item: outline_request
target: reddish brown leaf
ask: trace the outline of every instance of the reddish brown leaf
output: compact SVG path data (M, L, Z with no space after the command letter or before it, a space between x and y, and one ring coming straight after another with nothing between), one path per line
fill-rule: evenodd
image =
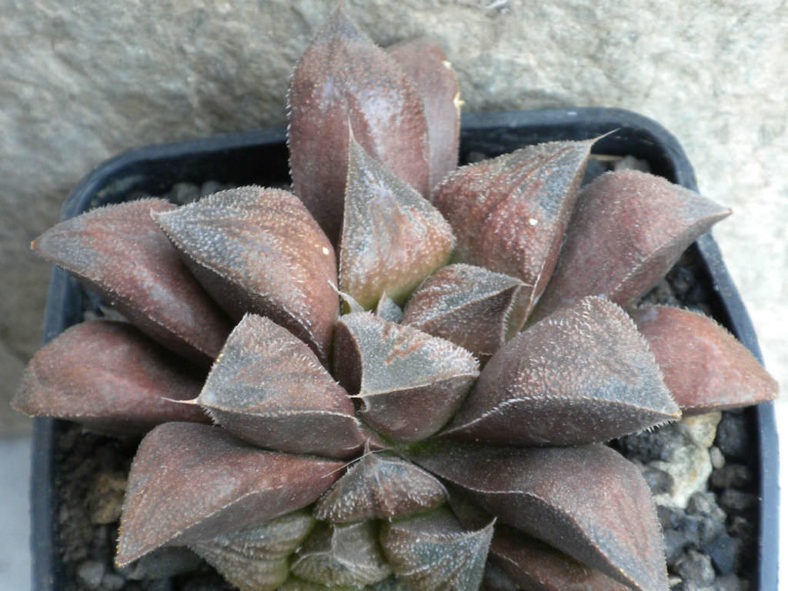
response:
M667 591L668 585L661 531L648 485L636 467L610 448L601 445L561 448L503 448L444 442L423 446L409 452L409 458L441 478L463 489L471 499L496 516L500 521L546 542L576 559L639 591Z
M247 311L269 317L309 344L323 362L327 359L339 304L336 292L336 262L333 247L301 202L292 194L281 190L250 186L220 192L170 212L158 213L154 217L178 250L182 252L193 273L211 294L237 322Z
M384 559L378 547L375 524L369 520L355 524L330 526L320 525L315 529L299 550L291 568L294 574L305 580L326 585L332 588L345 585L349 587L358 588L384 580L391 574L391 569Z
M332 457L346 457L361 449L364 441L358 420L354 416L354 406L347 394L332 378L305 343L267 318L248 313L233 331L209 375L197 401L216 421L235 435L258 446L291 453L310 453Z
M37 352L25 370L20 387L12 402L14 408L30 415L54 417L76 421L94 430L116 434L141 433L160 423L171 421L208 421L203 412L194 405L178 404L172 400L191 400L198 394L202 383L202 374L196 374L174 355L149 339L128 323L93 321L79 324L69 328Z
M233 532L193 544L191 548L221 573L223 577L243 591L273 591L288 578L289 569L289 557L302 542L314 525L315 521L307 511L297 511L267 522L259 526Z
M469 352L443 339L433 337L414 328L388 322L369 313L357 313L342 316L337 324L335 346L335 374L348 392L358 395L364 405L359 413L360 417L386 437L402 441L418 441L436 432L453 416L478 374L478 364Z
M230 322L200 286L185 266L177 252L151 218L151 212L165 212L174 209L174 205L160 199L144 199L96 209L57 224L34 241L30 247L44 258L76 275L144 332L173 351L204 363L215 358L231 328Z
M645 337L663 373L665 382L685 414L698 414L726 408L751 405L774 399L778 392L778 383L765 370L746 347L710 318L687 310L661 306L649 306L634 311L633 316L638 328Z
M602 298L588 297L534 325L507 344L490 359L471 393L444 434L463 439L508 445L571 445L605 441L680 417L679 409L662 380L661 373L647 344L625 312L616 305Z
M411 463L396 457L373 453L366 454L348 470L316 504L315 515L318 519L335 523L347 523L377 518L390 520L435 507L445 501L446 493L442 484L428 473Z
M532 318L536 320L587 295L602 295L623 306L627 306L653 286L670 268L689 245L715 223L729 215L730 211L688 189L670 183L663 178L634 170L623 170L602 175L584 189L579 197L577 210L571 221L558 265Z
M522 588L532 591L627 591L629 587L612 579L601 572L577 561L542 542L506 526L498 525L489 550L489 557Z
M449 591L455 590L478 589L483 576L487 552L493 533L493 522L478 531L466 531L447 508L435 510L427 514L384 524L381 533L381 545L397 577L410 584L414 591L431 591L437 589Z
M152 430L142 442L132 465L126 498L123 509L116 562L122 566L163 545L191 545L261 523L309 505L338 478L342 463L309 457L289 455L261 450L237 440L221 428L189 423L168 423Z
M580 142L552 142L527 147L499 157L462 167L450 175L434 192L433 202L449 221L457 238L454 260L480 266L521 279L526 285L526 311L530 310L544 289L557 261L559 251L594 139Z
M423 195L429 195L429 151L424 107L415 87L394 60L362 33L340 8L322 26L298 63L292 77L288 96L290 161L295 193L301 198L331 239L336 242L340 235L348 159L349 125L356 139L373 158L385 163L391 170Z
M402 42L386 49L398 63L413 82L424 104L429 139L430 157L430 188L434 188L445 176L456 168L458 159L461 102L459 86L456 73L440 45L436 41L425 37Z
M366 309L374 307L384 292L398 303L403 302L414 288L429 274L447 262L454 244L454 237L450 226L437 210L411 187L366 153L362 147L351 138L340 255L339 281L341 290L347 293Z
M409 300L403 314L402 323L410 325L430 334L447 339L469 350L478 356L489 357L518 331L523 323L526 303L523 283L518 279L482 268L463 264L453 264L438 270L424 282Z

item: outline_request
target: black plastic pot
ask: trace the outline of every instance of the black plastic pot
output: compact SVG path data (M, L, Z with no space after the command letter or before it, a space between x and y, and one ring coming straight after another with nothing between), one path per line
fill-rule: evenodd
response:
M208 179L235 185L251 183L270 184L289 181L284 128L271 128L132 150L101 165L76 187L63 206L62 217L67 219L95 206L123 201L133 194L163 194L178 182L202 183ZM473 114L462 117L461 159L476 151L491 156L542 141L592 138L616 130L596 143L595 153L630 155L648 162L652 172L688 188L697 189L693 169L677 140L656 122L622 109L579 108L575 109ZM56 552L54 458L55 434L65 423L50 419L35 419L31 504L32 510L33 588L38 591L53 591L60 588L64 569ZM747 411L758 429L758 475L761 497L757 578L759 591L774 591L777 587L778 547L778 449L774 408L770 402ZM709 303L715 317L761 360L760 352L752 324L712 237L704 234L692 247L699 256L712 299ZM57 267L52 272L45 318L44 343L52 339L66 328L82 320L84 292L76 281Z

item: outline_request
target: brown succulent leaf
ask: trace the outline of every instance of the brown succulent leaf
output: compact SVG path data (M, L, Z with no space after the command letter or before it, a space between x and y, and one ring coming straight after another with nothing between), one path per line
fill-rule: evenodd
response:
M508 445L573 445L605 441L680 417L679 409L662 380L661 372L645 340L638 332L633 322L620 307L602 298L587 297L532 326L505 345L488 362L471 393L443 434L466 440Z
M442 508L429 513L383 525L380 540L385 554L396 576L410 584L415 591L454 590L478 589L482 579L488 550L493 534L493 521L478 531L466 531L448 509Z
M507 526L498 525L489 550L489 560L495 563L522 588L532 591L627 591L630 587L614 580L597 570L579 562L565 554L538 540Z
M339 302L334 287L336 283L336 259L332 245L297 197L283 190L250 186L219 192L172 211L155 214L155 219L178 250L183 253L191 270L208 291L237 322L247 311L268 316L310 345L323 362L328 358L334 322L338 313Z
M410 186L369 155L352 137L349 146L349 163L340 251L339 277L340 289L349 294L366 309L374 307L384 293L401 304L416 286L434 270L446 264L454 244L454 237L450 226L438 211Z
M390 322L399 323L402 321L403 315L403 310L384 292L381 296L377 304L375 314L380 317Z
M778 385L747 348L713 320L698 313L665 306L648 306L633 311L632 315L638 328L648 343L662 371L665 383L685 414L698 414L727 408L751 405L774 399L778 393Z
M577 209L566 232L566 238L557 267L532 317L535 321L587 295L602 295L623 306L627 306L651 288L670 268L690 244L714 224L729 215L730 211L692 191L670 183L666 179L635 170L622 170L603 174L585 188L578 199Z
M526 285L526 313L530 310L543 291L555 266L561 245L594 140L577 142L550 142L524 148L508 154L459 168L437 187L433 196L433 202L449 221L458 239L453 260L483 267L521 279Z
M317 519L334 523L349 523L373 518L391 520L436 507L446 501L446 492L442 484L429 473L409 462L393 456L368 452L343 475L316 503L314 511Z
M174 209L174 205L161 199L144 199L126 203L102 207L59 223L32 242L31 248L48 261L67 270L96 291L111 305L149 336L175 352L202 363L208 363L215 358L231 328L231 324L224 314L208 296L185 266L177 252L151 218L151 212L165 212Z
M76 421L93 430L115 434L143 433L158 424L171 421L208 421L206 415L195 405L179 404L175 400L191 400L199 393L204 373L196 373L178 358L127 323L104 321L89 321L70 327L38 351L27 366L12 404L15 409L32 416L47 416Z
M436 433L454 414L478 375L478 363L469 352L446 340L431 336L417 329L388 322L369 313L358 313L342 316L337 324L335 335L335 374L343 386L363 402L359 416L384 436L398 441L418 441Z
M435 188L443 178L457 167L458 158L461 104L459 84L456 73L439 43L427 37L422 37L402 42L387 48L388 52L397 62L414 84L424 104L428 133L430 153L430 189Z
M282 452L315 454L340 458L348 457L361 449L365 439L354 415L354 406L344 389L335 382L307 345L284 328L265 317L247 314L232 332L212 369L196 402L206 410L214 420L236 436L256 445Z
M290 163L294 189L334 243L340 236L348 162L348 137L351 128L356 139L373 158L386 163L393 173L408 183L423 195L429 195L429 163L430 157L424 108L416 88L392 57L373 43L339 7L322 26L297 64L291 80L288 98Z
M289 570L289 557L301 543L312 528L315 522L309 512L301 510L283 516L264 523L259 526L245 529L218 536L210 540L198 541L191 546L194 551L220 572L225 579L243 591L273 591L288 578Z
M122 566L163 545L191 545L281 516L311 504L337 479L342 466L340 462L305 456L290 455L261 450L234 438L222 428L190 423L167 423L152 430L142 441L132 464L121 520L116 563Z
M386 579L392 572L378 548L376 525L371 520L358 523L346 525L318 525L299 550L290 570L297 576L311 582L323 584L331 587L344 585L358 587L373 584Z
M438 441L410 450L408 457L443 480L464 490L472 500L497 517L499 521L544 541L578 560L639 591L668 591L668 582L660 528L650 491L638 468L608 447L598 444L579 447L517 448L494 447Z
M430 334L447 339L482 357L489 357L520 329L525 318L526 294L523 283L518 279L479 267L463 264L453 264L438 270L426 280L410 298L403 313L402 324L410 325Z
M534 591L624 591L629 588L613 580L599 571L583 564L543 542L505 525L497 523L488 556L487 570L497 571L492 578L499 578L498 585L513 590L522 588ZM490 522L493 515L474 504L458 486L448 485L451 509L465 529L479 528Z

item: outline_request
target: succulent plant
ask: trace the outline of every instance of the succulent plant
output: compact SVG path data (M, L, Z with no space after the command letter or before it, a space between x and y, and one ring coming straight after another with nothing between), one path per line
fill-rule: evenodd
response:
M26 413L72 419L93 429L118 434L146 431L130 472L116 560L124 565L168 545L189 546L239 589L476 589L480 586L533 589L669 589L661 534L649 488L636 467L603 443L693 413L769 400L777 386L744 347L711 320L695 312L667 307L638 307L639 298L663 276L689 244L730 212L703 197L650 174L632 171L606 173L580 189L593 141L547 143L457 168L460 103L456 75L439 47L427 38L379 49L339 8L317 34L295 69L289 95L292 192L255 186L226 190L177 208L161 199L145 199L97 209L59 224L34 241L33 250L74 274L124 315L128 322L101 320L77 324L46 345L31 361L13 405Z

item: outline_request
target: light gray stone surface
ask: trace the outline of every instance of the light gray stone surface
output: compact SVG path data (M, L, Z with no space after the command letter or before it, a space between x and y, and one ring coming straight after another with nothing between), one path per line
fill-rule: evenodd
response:
M709 450L714 441L721 413L713 412L700 415L687 417L663 428L671 430L676 442L667 456L662 460L650 462L648 466L661 470L670 475L672 485L666 493L654 495L655 504L685 509L690 498L696 492L706 490L707 481L712 471L712 465Z
M657 119L678 136L695 165L702 191L737 211L715 231L759 331L769 367L788 385L788 349L784 327L788 325L788 246L782 232L788 221L788 110L788 8L783 0L611 1L584 0L545 2L518 0L346 0L347 9L378 42L386 44L427 32L441 39L458 72L467 110L513 109L581 105L625 107ZM37 347L49 267L28 254L28 242L58 218L60 204L74 184L101 161L130 147L284 122L284 98L289 72L317 24L335 7L332 0L179 0L106 2L98 0L0 0L0 290L0 402L9 398L23 363ZM13 428L7 412L0 410L0 430Z

